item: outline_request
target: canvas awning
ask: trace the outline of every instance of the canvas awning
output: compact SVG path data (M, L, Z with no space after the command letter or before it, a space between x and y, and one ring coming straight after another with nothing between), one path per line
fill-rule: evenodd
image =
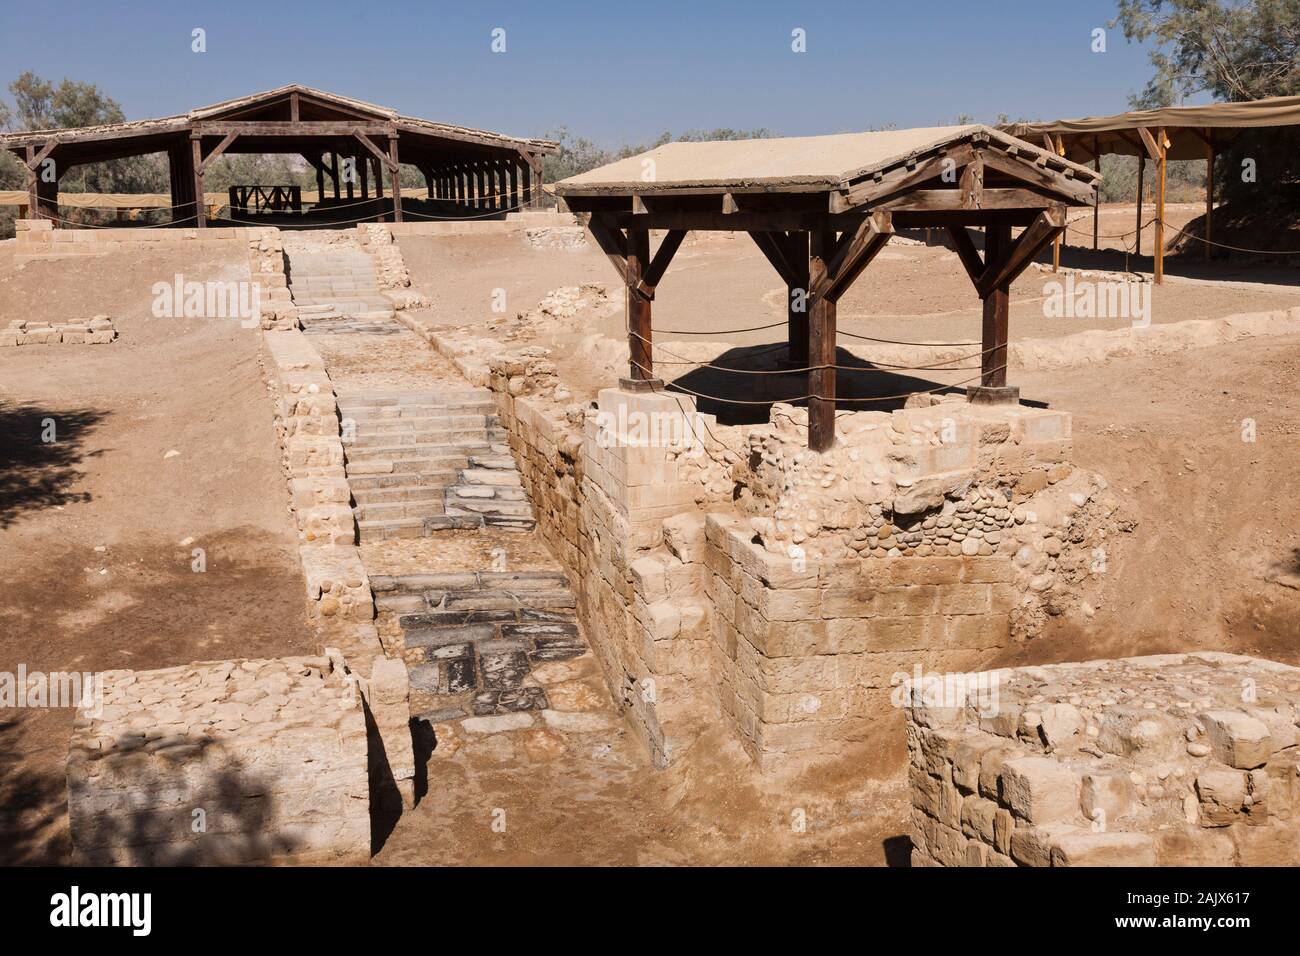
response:
M1077 162L1091 161L1099 150L1101 154L1143 155L1144 150L1137 130L1163 128L1169 140L1168 158L1174 160L1205 159L1208 143L1225 143L1244 129L1300 125L1300 96L1286 96L1252 101L1163 108L1122 113L1109 116L1004 125L997 128L1011 135L1036 143L1044 143L1045 137L1062 138L1066 157Z

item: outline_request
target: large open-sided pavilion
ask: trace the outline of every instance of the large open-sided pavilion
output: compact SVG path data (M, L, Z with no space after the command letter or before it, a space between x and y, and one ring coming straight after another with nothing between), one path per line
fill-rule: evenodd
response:
M572 212L589 214L589 229L625 282L630 365L626 388L663 388L654 373L652 311L655 290L688 230L748 232L788 286L788 358L793 371L808 373L809 447L820 452L833 445L836 404L836 303L899 228L946 229L983 305L980 384L968 390L974 401L1014 401L1019 393L1006 385L1009 289L1012 282L1066 227L1066 207L1094 204L1100 174L1052 151L985 126L973 125L795 138L670 143L557 183L554 190ZM665 231L656 251L651 254L651 230ZM970 229L983 230L983 252Z
M388 218L436 219L491 215L532 205L541 195L541 157L556 150L554 142L522 138L401 115L394 110L296 84L188 111L182 115L92 127L28 131L0 135L0 147L13 152L27 167L29 216L58 220L58 180L77 165L164 152L168 159L172 224L204 228L209 220L203 177L214 161L227 153L297 153L316 170L317 190L312 202L305 203L297 187L252 183L230 188L231 222L261 224L273 216L279 221L344 223ZM422 200L404 202L399 173L401 164L419 168L427 185ZM384 175L389 179L388 196L384 192Z

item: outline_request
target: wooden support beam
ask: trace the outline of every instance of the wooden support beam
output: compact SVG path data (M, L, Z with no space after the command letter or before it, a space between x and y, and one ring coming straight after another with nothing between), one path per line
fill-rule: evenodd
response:
M33 147L27 147L27 165L29 170L36 171L38 166L42 163L59 144L58 138L49 140L38 152L32 154Z
M1012 244L1009 238L1009 227L989 228L986 232L985 270L976 285L980 297L984 299L997 289L1006 287L1030 265L1037 254L1057 237L1066 225L1065 211L1061 206L1053 210L1043 212ZM1002 228L1007 229L1007 240L999 245L996 256L986 242L990 235L1000 235Z
M300 121L300 101L298 92L292 92L290 95L290 121L296 123Z
M202 161L200 165L200 171L205 172L209 165L222 155L231 144L235 141L239 134L238 132L229 132Z
M835 302L839 299L861 272L888 242L894 233L891 214L887 211L877 211L862 221L854 231L847 231L829 250L822 250L825 261L825 271L820 279L813 277L810 283L809 296L815 299L826 297Z
M953 242L954 249L973 283L977 284L985 269L985 264L966 227L962 226L950 225L947 230Z
M1009 332L1009 280L986 291L979 290L983 301L982 332L981 386L987 388L1001 388L1006 386L1007 345ZM985 230L985 258L993 266L1008 259L1011 236L1010 226L994 225Z
M648 382L654 380L652 345L652 300L645 295L641 287L649 259L649 230L632 228L627 233L626 279L625 284L630 357L630 378L635 382Z
M748 233L781 278L789 285L797 281L797 277L806 273L807 250L803 250L802 263L792 262L787 255L786 233L779 231L752 231Z
M808 375L810 397L808 406L809 448L817 453L829 450L835 443L836 378L836 301L827 295L819 295L809 302L809 337L808 362L812 369ZM823 227L810 231L809 283L812 288L830 285L828 262L835 236L829 228Z
M331 151L330 156L330 172L332 183L333 198L337 201L341 199L340 190L340 182L339 159L337 151Z
M642 277L642 285L649 293L649 297L653 299L655 290L673 257L687 234L686 230L670 230L664 237L645 271Z
M1145 154L1140 153L1138 157L1137 192L1137 207L1135 249L1135 255L1141 255L1142 231L1142 215L1145 159Z
M791 272L787 280L787 353L789 361L794 368L808 367L809 363L810 328L808 299L810 280L809 232L796 231L787 234L784 242L785 260L790 266Z
M1203 245L1205 260L1209 259L1211 255L1211 233L1214 191L1215 148L1212 136L1212 130L1207 130L1208 136L1203 137L1206 141L1206 154L1207 158L1206 183L1205 241Z
M1158 164L1157 207L1155 239L1154 283L1159 284L1163 283L1164 265L1164 236L1166 193L1167 151L1170 144L1164 128L1157 131L1156 141L1159 154Z
M390 165L390 156L386 154L363 132L357 128L352 129L352 136L358 141L377 159L379 163L386 167Z
M1029 189L1000 187L996 188L981 188L978 195L979 206L970 206L970 195L963 189L916 189L872 208L876 209L887 209L895 211L944 211L1045 208L1059 201L1041 193Z
M1052 243L1053 250L1052 263L1052 270L1054 274L1059 273L1061 250L1064 233L1062 229L1056 236ZM1065 149L1062 137L1058 135L1055 139L1055 151L1060 155L1064 156Z
M628 283L627 265L628 247L626 237L622 231L609 223L598 214L593 214L588 224L588 228L593 237L614 266L624 284Z
M1093 205L1093 248L1095 252L1099 249L1099 220L1100 186L1099 182L1096 196ZM1093 135L1094 169L1100 176L1101 166L1101 156L1098 137Z
M389 160L393 197L394 222L399 223L403 221L403 215L400 176L400 168L397 136L389 138Z
M192 138L191 143L191 149L194 189L194 210L196 228L202 229L206 228L206 209L204 203L204 178L201 151L201 144L199 138Z
M34 219L43 218L38 189L38 175L35 170L37 152L34 146L25 146L25 162L28 168L26 176L29 199L28 206Z

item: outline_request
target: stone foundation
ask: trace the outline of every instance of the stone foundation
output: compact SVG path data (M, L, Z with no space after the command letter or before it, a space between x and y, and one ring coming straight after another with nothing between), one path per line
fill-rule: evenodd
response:
M200 663L147 672L112 671L102 674L102 706L78 712L67 769L68 799L74 863L93 865L230 865L286 861L302 863L360 863L369 858L370 842L366 723L357 686L325 658Z
M5 329L0 330L0 347L48 344L107 344L113 342L117 335L113 322L107 315L98 315L90 319L57 324L23 320L12 320Z
M1242 656L1207 652L1035 667L910 682L901 695L908 705L913 865L1029 866L1150 865L1168 866L1295 865L1300 861L1300 823L1295 810L1300 791L1296 720L1300 694L1300 668Z
M37 259L60 259L102 255L117 251L149 252L165 247L188 246L199 249L218 250L243 247L246 251L251 281L260 287L261 326L266 329L290 329L298 327L298 316L287 287L280 231L273 227L172 228L118 227L92 229L55 229L52 220L16 220L16 262L21 263Z

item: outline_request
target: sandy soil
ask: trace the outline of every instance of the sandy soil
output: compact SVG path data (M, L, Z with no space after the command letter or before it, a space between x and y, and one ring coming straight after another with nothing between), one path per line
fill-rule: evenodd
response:
M239 270L239 263L217 259L197 263L188 253L31 263L18 270L7 250L0 253L0 324L17 317L58 319L104 312L114 317L121 337L109 346L28 346L0 351L0 577L6 582L0 608L0 671L94 670L159 667L195 660L311 652L303 585L267 393L257 361L257 331L241 329L237 320L155 319L149 313L149 286L178 272L201 279ZM68 851L63 801L63 769L72 711L32 709L0 720L0 862L59 861ZM57 442L44 444L39 440L45 419L55 422ZM206 572L192 571L194 547L206 552Z
M0 668L150 666L197 658L292 652L306 646L299 572L252 333L220 324L147 319L147 284L178 270L161 258L138 271L100 259L86 264L80 299L56 299L49 308L113 313L124 338L94 355L94 368L52 346L38 359L0 355L0 398L23 400L69 424L65 448L36 462L48 483L4 491L0 565L10 583L1 607ZM1117 547L1113 571L1093 618L1054 619L1044 634L1007 655L1004 663L1042 663L1208 646L1300 662L1300 593L1272 580L1300 570L1300 486L1296 471L1300 339L1277 337L1156 358L1013 376L1027 397L1075 414L1075 461L1108 477L1139 524ZM375 864L898 864L907 860L903 738L896 725L881 727L877 743L799 774L756 778L738 747L720 729L705 735L670 771L655 773L625 729L598 735L521 735L429 759L424 800L396 824ZM521 237L404 238L401 245L416 286L436 297L426 314L442 324L483 326L497 289L505 289L510 313L532 309L549 290L592 281L612 286L612 268L597 250L534 249ZM688 240L659 290L655 326L705 331L738 345L779 341L781 329L723 336L723 330L783 321L783 288L748 238ZM883 337L952 340L978 337L979 305L955 257L938 247L891 246L841 304L842 329ZM0 807L7 807L0 860L53 859L67 848L58 806L67 713L54 710L5 724ZM445 362L398 336L313 337L343 387L416 387L452 373ZM1208 286L1189 262L1188 275L1155 291L1154 322L1287 308L1300 298L1277 273L1231 267L1208 273L1255 284ZM494 543L488 536L457 536L364 548L371 574L489 566ZM1048 276L1030 271L1013 292L1012 336L1050 337L1105 324L1044 318L1039 299ZM620 334L621 309L550 331L566 380L595 388L592 370L563 355L591 331ZM36 301L40 263L16 273L0 250L0 320ZM550 565L533 536L505 540L513 567ZM1102 232L1131 229L1133 207L1104 210ZM193 574L182 538L208 549L208 573ZM1258 441L1242 442L1242 420L1255 420Z

